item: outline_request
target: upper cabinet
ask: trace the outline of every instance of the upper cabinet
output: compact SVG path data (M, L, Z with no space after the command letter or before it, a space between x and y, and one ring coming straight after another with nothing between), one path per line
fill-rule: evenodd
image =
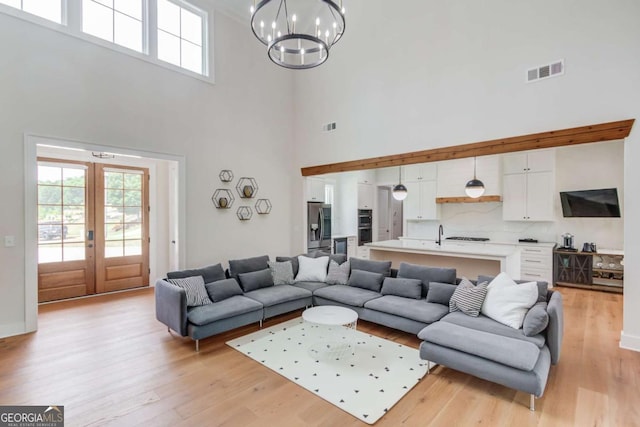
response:
M436 205L436 181L433 180L429 181L407 181L405 185L408 191L407 196L403 203L403 216L405 221L410 220L437 220L440 216L440 205Z
M358 183L358 209L373 209L374 199L374 185L366 183Z
M437 178L437 164L434 162L430 163L426 163L409 165L402 167L403 171L403 180L406 181L435 181Z
M503 155L503 219L510 221L554 221L553 201L555 194L555 150L538 150L536 151Z
M437 197L466 197L465 189L466 183L473 178L474 170L474 158L465 158L438 162L437 167ZM476 157L476 175L477 179L481 180L485 186L485 195L502 195L502 173L500 157L499 155Z
M307 201L314 202L325 202L325 183L324 179L320 178L315 178L308 177L306 180L306 186Z
M376 171L374 170L365 170L363 171L358 171L357 174L357 179L358 183L366 184L370 184L372 185L376 183Z

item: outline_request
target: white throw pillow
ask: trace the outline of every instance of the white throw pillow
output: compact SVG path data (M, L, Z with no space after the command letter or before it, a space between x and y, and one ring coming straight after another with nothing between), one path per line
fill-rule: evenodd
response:
M524 318L528 310L536 303L538 296L538 290L536 282L529 282L520 284L516 284L506 273L501 273L493 279L487 288L487 294L481 309L482 314L498 322L519 330L523 324Z
M329 261L329 256L324 256L316 258L312 258L304 256L298 256L299 266L298 274L295 279L296 282L308 281L323 282L326 280L327 272L327 268Z

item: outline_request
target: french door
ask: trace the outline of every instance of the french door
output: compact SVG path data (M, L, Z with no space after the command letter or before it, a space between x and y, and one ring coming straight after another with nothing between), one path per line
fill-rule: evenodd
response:
M38 272L39 302L49 301L145 286L149 285L149 244L148 169L91 163L38 158Z

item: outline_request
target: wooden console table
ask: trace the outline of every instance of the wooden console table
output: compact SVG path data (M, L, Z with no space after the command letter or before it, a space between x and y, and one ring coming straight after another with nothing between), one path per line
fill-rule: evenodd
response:
M623 292L624 263L622 251L600 251L596 253L565 251L557 249L553 251L554 285L621 293Z

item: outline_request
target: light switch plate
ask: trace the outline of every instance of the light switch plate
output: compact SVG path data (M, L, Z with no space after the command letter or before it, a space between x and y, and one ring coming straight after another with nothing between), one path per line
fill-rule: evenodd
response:
M14 247L15 245L15 236L4 236L4 243L5 247Z

